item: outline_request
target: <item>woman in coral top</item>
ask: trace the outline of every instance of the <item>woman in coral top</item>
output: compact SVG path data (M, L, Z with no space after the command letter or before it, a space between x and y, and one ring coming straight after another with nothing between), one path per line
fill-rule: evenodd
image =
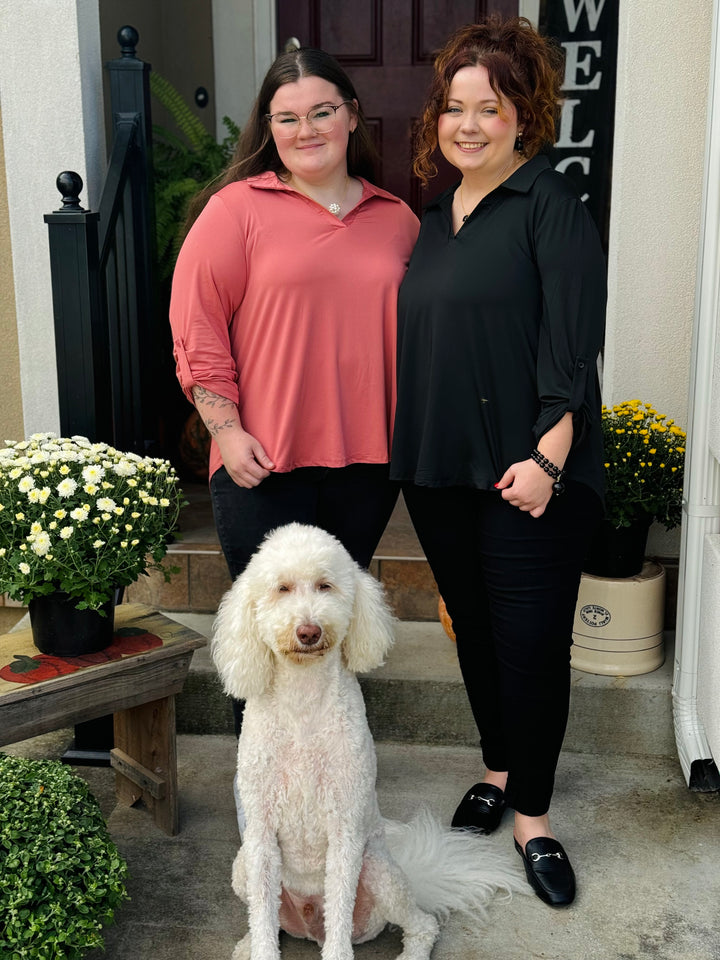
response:
M221 179L198 196L191 218L200 210L181 249L175 272L170 312L178 379L211 433L210 484L216 526L231 576L239 575L266 532L292 520L318 525L337 536L360 565L368 565L396 501L397 487L388 481L389 444L394 411L397 294L418 230L417 219L404 202L371 184L375 153L352 82L331 56L309 47L280 55L267 74L231 164Z

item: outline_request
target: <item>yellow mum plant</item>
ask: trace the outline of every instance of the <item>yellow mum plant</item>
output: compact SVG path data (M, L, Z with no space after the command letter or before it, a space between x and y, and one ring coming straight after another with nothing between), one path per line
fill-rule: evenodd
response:
M674 421L659 413L649 404L635 399L602 409L602 422L604 445L607 519L616 527L629 526L638 520L659 521L669 530L680 523L681 513L686 433L676 425Z

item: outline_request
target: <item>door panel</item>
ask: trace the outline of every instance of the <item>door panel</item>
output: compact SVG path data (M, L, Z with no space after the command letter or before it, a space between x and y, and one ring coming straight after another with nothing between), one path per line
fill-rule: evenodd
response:
M381 65L382 57L381 17L379 14L382 4L381 0L353 0L351 16L345 3L340 10L337 3L320 0L318 4L313 4L317 11L317 26L315 32L320 48L330 52L344 65L369 66Z
M296 37L302 46L320 47L334 56L352 79L383 160L378 184L406 200L418 214L424 201L459 179L459 174L440 157L438 163L440 172L425 192L411 173L411 130L419 116L431 77L434 54L455 28L474 21L491 12L517 16L517 0L356 0L351 4L339 4L330 0L277 0L277 22L279 49L291 37Z
M487 12L500 12L497 6L509 6L505 4L479 3L472 0L437 2L425 2L425 0L416 0L413 4L413 63L432 64L434 54L444 43L453 29L464 24L477 21ZM513 4L515 13L517 13L517 4Z

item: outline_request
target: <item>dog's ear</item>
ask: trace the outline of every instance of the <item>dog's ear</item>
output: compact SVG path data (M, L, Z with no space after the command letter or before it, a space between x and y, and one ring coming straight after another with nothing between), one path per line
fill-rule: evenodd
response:
M250 579L241 574L222 599L214 625L211 652L226 693L238 699L247 699L264 693L271 683L274 670L274 654L262 640L257 625L254 599Z
M343 643L343 652L345 663L350 671L356 673L366 672L382 664L394 640L394 619L386 601L382 586L370 573L357 566L357 574L355 596L351 621Z

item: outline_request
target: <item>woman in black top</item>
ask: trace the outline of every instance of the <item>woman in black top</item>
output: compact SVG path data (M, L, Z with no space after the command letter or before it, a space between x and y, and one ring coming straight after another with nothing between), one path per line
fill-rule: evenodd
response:
M414 168L424 182L436 172L430 156L437 145L463 179L426 206L419 238L399 296L398 393L391 475L402 482L408 508L453 622L460 665L480 736L486 773L461 801L452 824L490 833L498 826L506 805L515 809L514 841L534 890L547 904L566 905L575 897L575 877L564 850L553 834L548 813L568 713L573 616L584 554L602 509L602 441L596 359L602 342L606 294L604 258L595 226L571 182L553 169L539 150L553 140L563 56L523 19L493 19L458 30L437 57L433 84L425 107Z

